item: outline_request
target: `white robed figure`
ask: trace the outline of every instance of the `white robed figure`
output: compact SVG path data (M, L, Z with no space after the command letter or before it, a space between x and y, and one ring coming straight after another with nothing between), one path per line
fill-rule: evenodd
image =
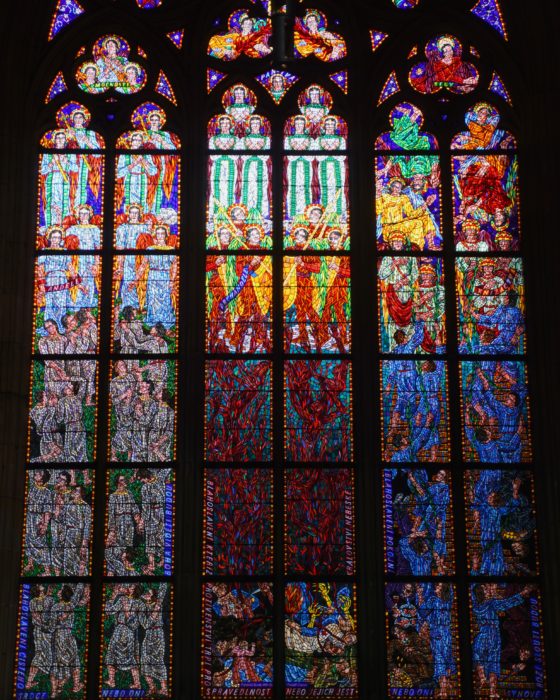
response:
M31 599L29 605L34 647L34 655L31 662L26 687L28 691L35 683L36 674L40 673L48 675L51 673L53 661L52 638L52 618L51 611L55 601L52 596L47 594L45 586L41 584L37 584L31 587Z
M71 263L71 256L64 254L59 255L40 255L37 260L37 274L42 283L38 290L43 289L43 313L44 321L50 320L55 322L59 333L62 328L61 318L67 313L70 303L70 289L79 285ZM53 227L48 231L47 236L49 246L46 251L63 250L62 243L63 236L62 229ZM43 335L47 335L47 330L37 331Z
M160 198L155 191L158 172L158 168L153 156L130 153L125 153L118 156L116 174L117 200L118 206L134 204L140 205L146 210L156 213L159 208ZM141 132L133 132L130 140L131 144L131 149L136 150L144 146Z
M64 584L59 593L59 599L52 607L51 612L53 620L53 633L52 637L53 653L53 666L51 674L51 691L53 697L57 695L70 677L73 681L72 688L72 693L77 693L84 687L80 677L81 675L82 661L74 631L75 617L76 608L85 593L85 584Z
M91 528L91 507L83 498L83 492L81 486L75 486L69 499L63 508L64 537L63 558L63 570L65 575L71 576L88 575L88 551Z
M75 204L74 200L76 192L79 171L78 156L71 154L47 153L42 156L40 166L41 183L44 217L44 222L46 226L61 224L65 217L71 214Z
M88 462L86 431L84 423L83 408L83 398L80 391L76 392L73 385L68 382L64 389L63 396L59 399L56 410L56 418L64 427L64 441L63 456L65 461L70 462Z
M139 633L140 623L145 611L145 605L141 598L141 584L115 585L112 598L105 603L105 613L112 616L115 624L109 641L105 658L105 664L107 668L107 678L103 684L111 688L115 688L115 675L117 670L123 672L129 671L132 676L132 689L140 689L140 656Z
M48 527L54 511L54 495L48 484L50 477L50 472L46 470L33 471L32 481L30 476L30 483L27 501L24 550L28 561L24 571L31 571L34 566L44 567L44 574L49 575L51 568L51 553L48 538Z
M160 693L167 694L167 668L165 662L165 654L166 648L163 615L163 602L167 593L168 583L156 584L158 588L149 588L143 598L145 606L144 612L141 616L141 623L145 631L144 639L141 646L140 655L142 675L148 683L148 693L153 694L157 693L154 681L158 681L160 686Z
M114 575L122 575L129 572L125 571L122 556L128 548L133 546L135 529L140 521L140 511L132 495L127 489L126 479L123 475L119 475L116 489L109 497L106 548L106 557L108 572Z
M81 279L81 287L77 293L73 308L94 308L97 304L97 293L99 281L98 262L93 254L80 254L75 256L77 264L77 272ZM90 223L94 210L88 205L80 205L77 209L78 223L71 226L66 230L66 237L75 236L79 244L79 250L98 250L101 246L101 232L99 227Z
M141 516L144 527L146 553L148 557L148 565L144 572L153 575L157 564L161 566L164 556L164 538L166 491L166 482L170 473L170 469L156 470L149 470L142 467L138 472L137 477L142 482L141 493Z

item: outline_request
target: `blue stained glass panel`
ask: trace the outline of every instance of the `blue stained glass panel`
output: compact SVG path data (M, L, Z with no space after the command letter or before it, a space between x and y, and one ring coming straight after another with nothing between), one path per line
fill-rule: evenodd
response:
M513 698L525 695L537 698L547 698L540 592L537 586L507 583L479 583L470 585L471 623L474 687L474 697L478 699L491 697L488 692Z
M454 549L451 488L451 471L431 467L422 469L384 469L383 474L383 493L385 548L385 571L389 574L425 576L454 574Z
M457 593L455 585L447 582L391 583L385 585L385 613L386 619L388 676L387 681L389 698L413 697L433 697L460 698L460 691L457 604ZM426 689L430 694L424 695Z
M463 458L468 462L501 463L529 462L531 457L530 421L527 380L527 371L525 363L511 360L495 360L490 359L483 361L461 362L461 382L463 418Z
M57 5L52 20L48 38L51 40L66 26L76 19L76 18L85 11L76 0L58 0Z
M381 396L384 462L444 462L449 460L449 435L447 393L447 367L445 362L433 359L421 360L383 360L381 368L381 379L382 383Z
M465 473L465 498L467 506L467 537L469 568L471 575L494 576L534 576L538 571L538 562L534 500L534 486L532 473L527 470L510 471L494 469L470 470Z

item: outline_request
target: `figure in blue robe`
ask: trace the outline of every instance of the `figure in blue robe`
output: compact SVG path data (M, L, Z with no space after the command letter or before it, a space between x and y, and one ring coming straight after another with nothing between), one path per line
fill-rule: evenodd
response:
M432 653L434 666L433 677L435 682L442 688L442 679L447 679L457 671L453 653L452 624L453 590L449 584L443 583L438 583L423 602L422 606L425 616L425 620L428 625L430 634L430 645Z
M479 584L472 587L472 605L478 631L474 639L473 648L473 660L475 667L479 667L492 684L492 674L497 679L501 672L501 660L502 642L500 630L500 613L524 603L524 596L520 593L504 598L498 598L489 589L493 584Z

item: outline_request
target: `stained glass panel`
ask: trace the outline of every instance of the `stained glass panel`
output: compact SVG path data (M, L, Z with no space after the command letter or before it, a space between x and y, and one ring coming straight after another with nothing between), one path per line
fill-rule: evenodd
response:
M467 506L467 539L469 568L471 575L510 576L535 576L538 569L538 560L536 544L536 529L534 505L534 487L532 473L528 471L510 471L490 469L488 470L470 470L465 473L465 498Z
M459 351L464 353L493 354L501 353L518 354L523 353L525 344L525 302L523 270L521 258L484 257L456 258L456 276L458 307L459 335Z
M94 154L46 153L39 156L39 202L38 225L38 248L99 249L101 242L101 224L103 196L103 156ZM69 147L57 131L59 135L54 137L57 149ZM55 246L51 239L56 230L61 235ZM74 236L69 241L65 240L67 234Z
M395 462L444 462L449 460L449 434L447 392L447 367L445 362L431 359L421 360L383 360L381 366L381 397L384 461Z
M240 83L232 86L225 91L222 97L222 105L225 113L213 116L208 125L208 145L211 150L241 150L260 151L269 149L271 129L269 119L254 112L257 106L257 98L254 92ZM283 73L274 73L277 83L280 78L284 80Z
M272 25L269 19L251 17L245 9L238 9L228 17L228 29L211 37L208 46L208 55L227 61L235 60L243 55L252 58L261 58L270 54L272 50L268 43L272 33Z
M400 85L395 71L392 71L388 76L381 90L377 103L378 108L382 104L392 96L400 91Z
M284 552L286 573L312 575L333 575L342 574L351 575L355 573L354 534L354 481L352 471L348 469L288 469L285 474L285 517Z
M102 136L96 132L87 128L91 120L91 113L85 106L75 101L71 101L62 106L57 112L56 117L57 128L46 132L41 140L41 146L45 148L51 148L59 150L65 150L82 149L86 150L103 148L105 144ZM90 164L97 162L92 159L85 159Z
M489 698L503 694L507 697L528 697L547 698L540 593L537 586L506 583L471 584L471 631L475 698Z
M346 360L294 360L284 362L285 382L285 456L287 460L309 462L332 462L351 461L353 453L353 437L351 363Z
M207 78L206 82L207 86L207 92L209 93L227 76L223 73L214 69L207 69Z
M113 279L113 348L116 352L136 354L141 353L151 354L172 353L176 351L178 340L177 318L179 289L179 258L173 254L156 254L152 255L131 255L114 257Z
M507 251L518 250L520 233L518 203L518 163L516 155L491 155L473 154L452 157L452 165L454 189L453 204L456 246L459 251L485 252L489 250Z
M375 143L376 150L394 150L398 151L425 150L432 150L438 147L437 141L433 135L421 130L424 122L424 115L413 103L403 102L394 107L390 112L389 121L391 127L390 131L382 133L377 139ZM415 158L409 159L399 158L391 160L398 166L402 173L411 175L416 171L421 172L426 170L426 165L431 162L421 157ZM402 171L401 163L406 163L405 171ZM412 166L412 172L409 171Z
M465 461L498 463L503 462L528 462L531 458L530 425L526 368L525 363L509 360L496 361L491 359L484 361L461 362L462 407L463 415L463 453Z
M283 299L284 309L284 347L286 352L320 352L325 353L350 352L350 258L346 256L289 256L284 259ZM343 244L340 231L333 229L328 233L330 245L334 249Z
M285 171L284 208L284 248L297 250L348 249L350 244L348 232L349 214L347 156L334 156L287 156L284 162ZM329 234L333 231L337 231L336 241L332 240Z
M392 0L393 4L399 9L403 10L412 9L419 5L420 0Z
M115 245L117 249L153 249L164 250L175 246L179 233L179 191L180 169L179 157L174 155L164 155L123 153L117 157L116 166L115 195ZM135 150L145 147L141 136L138 132L132 132L130 147Z
M270 256L222 256L206 256L206 347L209 352L270 352L272 345L272 260ZM251 241L259 241L249 229L248 235Z
M141 9L152 9L161 6L163 0L136 0L137 6Z
M409 80L413 88L424 94L434 94L444 89L456 94L465 94L473 91L478 84L479 76L477 69L471 64L463 60L462 55L463 49L461 44L455 36L443 35L430 40L425 47L425 55L427 60L414 65L409 74Z
M71 469L35 469L28 471L25 496L25 523L22 568L22 575L27 576L87 576L90 571L94 485L94 475L92 470L77 470Z
M212 360L206 362L205 443L205 456L208 461L237 461L241 462L254 461L269 461L272 457L271 423L272 419L272 365L271 361L241 360Z
M184 33L184 29L179 29L167 33L166 35L169 40L177 47L175 48L181 49L183 44Z
M441 250L443 246L443 238L441 226L441 197L439 157L431 155L402 155L378 155L376 161L376 232L378 249L399 251L408 250Z
M203 546L204 574L233 575L262 575L272 573L273 556L272 533L273 499L272 490L272 469L233 469L205 469L204 494L204 527Z
M270 70L256 77L256 78L267 91L276 104L279 104L289 89L300 78L286 71Z
M164 72L160 69L158 76L157 82L155 88L156 93L164 97L176 106L177 102L174 92L173 88L168 78Z
M510 132L498 127L500 120L500 114L494 106L486 102L478 102L465 113L465 121L468 130L459 133L452 140L451 149L476 150L513 149L516 145L515 139Z
M203 697L272 697L273 669L272 651L273 635L273 625L272 616L273 602L272 583L260 582L225 582L207 583L203 584L203 623L201 688Z
M45 105L51 101L60 94L68 90L63 73L60 70L56 75L51 84L44 99Z
M170 679L171 673L171 647L173 595L170 583L138 583L105 583L103 592L102 649L100 691L101 697L117 698L124 697L171 697Z
M308 9L303 18L295 17L294 40L294 51L296 58L305 58L313 56L324 62L332 62L345 57L347 52L346 43L342 36L327 29L327 19L325 14L315 9Z
M502 37L507 40L507 33L504 21L502 15L499 0L478 0L471 10L472 13L484 21L501 34Z
M385 572L389 574L424 576L453 574L455 570L451 486L451 471L431 467L423 469L383 469L383 504L385 551Z
M285 123L284 130L284 149L292 151L303 151L310 150L333 151L345 149L347 144L347 123L340 117L330 113L333 102L331 94L319 85L313 84L304 90L298 97L298 105L300 114L290 117Z
M20 590L20 598L16 660L15 699L26 700L31 697L45 699L60 697L80 700L86 697L85 693L90 586L82 583L58 583L47 585L43 583L29 584L23 583Z
M147 79L147 73L141 65L130 60L130 45L123 37L115 35L105 35L96 40L93 46L92 57L79 65L75 75L78 86L88 94L100 94L112 89L121 94L135 94L145 86Z
M105 526L105 573L110 576L134 576L145 575L154 576L171 575L173 556L174 477L171 469L157 469L143 467L136 469L112 469L107 472L107 506Z
M379 30L371 29L369 31L371 43L372 52L375 52L381 45L389 35L386 33Z
M440 258L393 257L386 256L379 260L377 272L378 288L380 348L381 352L404 353L437 353L445 351L445 300L443 262Z
M302 582L287 583L285 593L285 651L286 657L285 676L287 697L323 697L327 688L329 697L358 697L357 655L356 593L354 584L327 582L314 583Z
M511 106L512 102L511 97L507 88L504 82L498 73L494 71L488 88L490 91L498 95L503 99Z
M457 598L455 585L446 582L426 583L390 583L385 585L385 609L387 638L388 690L389 697L433 697L460 698L460 682L458 666L458 643Z
M141 138L141 148L152 150L177 150L180 146L180 139L176 134L162 130L167 118L163 109L153 102L144 102L132 112L131 121L134 130L126 132L117 139L116 147L122 149L138 148L137 144Z
M272 162L269 156L257 155L217 155L209 157L208 195L207 204L207 236L206 243L208 248L220 250L256 249L272 247L271 233L272 229Z
M95 457L97 366L96 360L76 360L51 359L33 361L31 371L31 389L28 460L32 462L57 462L80 463L93 461Z
M117 360L112 363L112 375L109 383L110 413L110 460L120 462L166 462L175 458L176 360L155 359Z
M56 7L51 21L51 25L49 31L48 39L52 40L62 29L68 25L84 12L84 10L76 0L57 0Z
M67 354L92 353L97 352L101 279L101 260L99 256L83 255L43 255L37 258L36 265L34 311L34 351L43 354Z

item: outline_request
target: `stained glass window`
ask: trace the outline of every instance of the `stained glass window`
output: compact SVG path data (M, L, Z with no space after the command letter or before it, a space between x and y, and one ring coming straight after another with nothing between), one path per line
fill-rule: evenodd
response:
M109 698L332 697L546 698L537 468L533 458L531 381L535 370L526 313L530 273L521 226L521 135L513 114L511 73L471 26L507 40L506 26L498 0L480 0L449 11L434 30L428 2L391 0L355 12L363 27L347 28L348 8L322 9L252 0L243 8L229 2L198 24L169 0L137 0L129 6L138 30L130 34L108 17L99 32L69 39L95 8L69 0L52 0L50 32L44 34L64 59L49 70L38 135L36 223L33 232L33 298L23 522L14 693L17 700ZM370 673L375 655L385 671ZM149 22L158 40L142 32Z

